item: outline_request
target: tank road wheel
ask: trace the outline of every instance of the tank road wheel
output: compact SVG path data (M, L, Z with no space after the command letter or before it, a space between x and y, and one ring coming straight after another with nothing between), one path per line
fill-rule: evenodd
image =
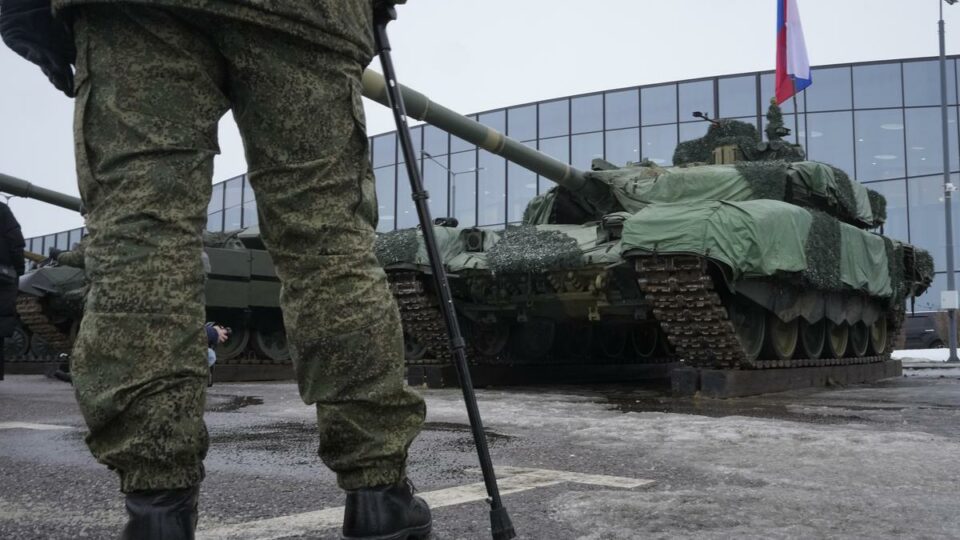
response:
M250 338L252 347L259 356L265 357L278 364L289 362L291 357L286 335L284 329L281 328L270 331L257 329L253 330ZM406 338L404 342L406 348Z
M848 352L849 356L856 357L862 357L866 355L870 340L870 331L863 321L859 321L850 327Z
M30 349L35 361L52 361L56 356L56 352L40 334L33 334L30 338Z
M765 311L751 302L741 301L731 305L730 312L730 318L746 360L751 361L756 360L760 355L764 345L765 327Z
M638 357L643 358L650 358L655 356L658 349L660 333L659 325L653 324L641 324L633 329L630 333L633 348Z
M30 338L25 328L19 325L14 328L12 335L4 339L3 343L5 359L8 361L26 361L25 357L28 353L30 349Z
M795 319L789 322L783 322L775 313L769 313L767 319L764 348L764 356L776 360L786 360L792 358L796 350L797 346L799 331L799 320Z
M797 358L806 359L818 359L822 355L824 351L827 333L826 328L826 319L822 319L815 323L810 323L805 320L801 320L799 329L800 337L796 354Z
M217 356L218 362L226 362L241 355L246 348L250 338L250 333L247 327L242 325L231 327L231 332L228 338L224 343L217 345L215 350Z
M869 345L868 352L872 355L881 355L887 352L888 338L888 325L886 317L880 316L869 329Z
M599 336L598 344L602 354L608 358L618 359L624 356L628 345L630 336L628 332L622 325L601 324L598 326Z
M531 359L541 359L549 353L553 344L556 332L554 322L546 319L532 319L525 323L518 324L511 333L515 350L523 357Z
M506 324L498 321L493 323L480 323L474 322L469 325L470 344L476 352L485 357L494 357L500 354L509 342L510 334L510 327Z
M849 327L845 324L838 325L828 320L826 324L827 329L826 352L827 357L832 358L842 358L846 351L849 339Z
M404 357L406 362L414 362L420 360L426 355L427 347L417 340L417 338L406 332L403 333L404 347Z

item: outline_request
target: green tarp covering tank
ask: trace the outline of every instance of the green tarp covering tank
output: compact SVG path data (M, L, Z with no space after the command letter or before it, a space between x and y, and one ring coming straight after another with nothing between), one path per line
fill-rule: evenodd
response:
M923 293L932 281L933 262L926 251L879 234L886 217L885 199L828 164L807 160L802 148L783 139L788 133L774 104L768 112L767 140L762 140L753 124L713 119L704 137L678 145L671 168L645 161L618 166L596 159L591 171L579 171L432 102L419 93L403 88L409 114L557 182L557 186L530 201L522 225L497 232L455 228L445 233L444 260L475 363L634 362L682 360L692 365L746 368L795 367L873 362L888 359L896 334L901 330L906 300ZM446 342L416 230L381 235L377 247L396 293L408 335L415 344L407 349L425 361L446 356ZM364 80L367 96L382 101L382 80L368 73ZM382 257L404 241L418 257ZM464 237L471 234L489 238L467 250Z

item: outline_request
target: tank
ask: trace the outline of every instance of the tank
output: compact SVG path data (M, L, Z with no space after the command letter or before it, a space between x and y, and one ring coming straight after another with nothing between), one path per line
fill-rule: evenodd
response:
M885 360L903 325L905 301L923 293L932 281L933 263L928 252L879 234L885 220L885 199L828 164L806 160L802 148L782 140L788 133L774 104L768 112L765 142L750 123L713 119L704 137L677 145L672 168L645 162L618 166L595 159L591 171L577 170L428 100L424 95L403 88L408 114L521 165L558 184L529 203L523 225L498 232L436 225L458 313L464 326L474 363L648 362L681 360L691 365L751 369L851 364ZM383 234L376 245L402 312L411 362L445 361L446 343L420 235L414 229ZM365 95L384 103L383 80L369 71L364 77Z
M218 347L218 362L231 364L282 364L290 361L279 303L280 284L271 259L259 238L259 230L255 227L220 233L205 233L203 238L207 277L205 287L207 319L229 326L232 330L230 338ZM20 278L17 308L21 323L12 337L5 340L5 352L9 361L51 361L61 355L70 353L83 312L83 303L87 284L83 265L82 242L54 259L31 253L26 254L33 267ZM19 196L37 199L72 211L83 211L79 198L37 187L25 181L0 173L0 190Z

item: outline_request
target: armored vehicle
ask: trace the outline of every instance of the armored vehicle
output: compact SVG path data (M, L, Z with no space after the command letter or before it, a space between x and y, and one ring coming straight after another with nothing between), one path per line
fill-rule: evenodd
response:
M765 142L752 124L714 119L704 137L678 145L672 167L664 168L648 162L620 167L595 159L592 171L583 172L540 153L434 103L415 91L403 88L408 114L519 164L558 184L529 203L523 225L500 232L437 226L457 308L477 363L530 363L609 360L636 362L678 358L691 365L745 368L796 367L874 362L888 358L894 336L903 326L905 300L923 293L932 281L933 263L928 252L871 231L883 227L886 200L828 164L805 160L802 148L785 142L779 108L771 105ZM410 229L382 235L377 247L401 309L412 358L443 360L446 345L419 235ZM363 78L366 96L384 103L382 78L368 71Z
M259 239L258 228L204 234L204 250L209 263L206 284L207 318L232 328L230 339L218 347L218 361L226 363L275 364L287 363L290 359L279 304L280 283L275 273L272 260ZM21 277L17 308L21 323L14 336L6 340L7 358L12 361L51 361L61 354L69 354L82 316L86 282L81 256L68 252L51 259L32 253L31 260L38 266ZM77 198L44 189L8 175L0 174L0 189L13 195L37 199L70 210L81 211L81 202ZM82 250L82 242L74 250Z

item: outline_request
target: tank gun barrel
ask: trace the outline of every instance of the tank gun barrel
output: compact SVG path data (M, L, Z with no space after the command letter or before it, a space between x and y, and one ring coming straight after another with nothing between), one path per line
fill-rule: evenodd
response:
M82 203L80 198L68 195L34 185L24 180L0 173L0 190L15 196L39 200L47 203L56 206L77 212L82 212Z
M532 171L548 179L589 200L606 197L606 189L587 178L582 171L508 137L493 129L434 102L421 93L404 86L400 86L408 116L423 121ZM385 106L389 106L388 102L385 78L380 74L368 69L363 72L362 84L364 96Z

